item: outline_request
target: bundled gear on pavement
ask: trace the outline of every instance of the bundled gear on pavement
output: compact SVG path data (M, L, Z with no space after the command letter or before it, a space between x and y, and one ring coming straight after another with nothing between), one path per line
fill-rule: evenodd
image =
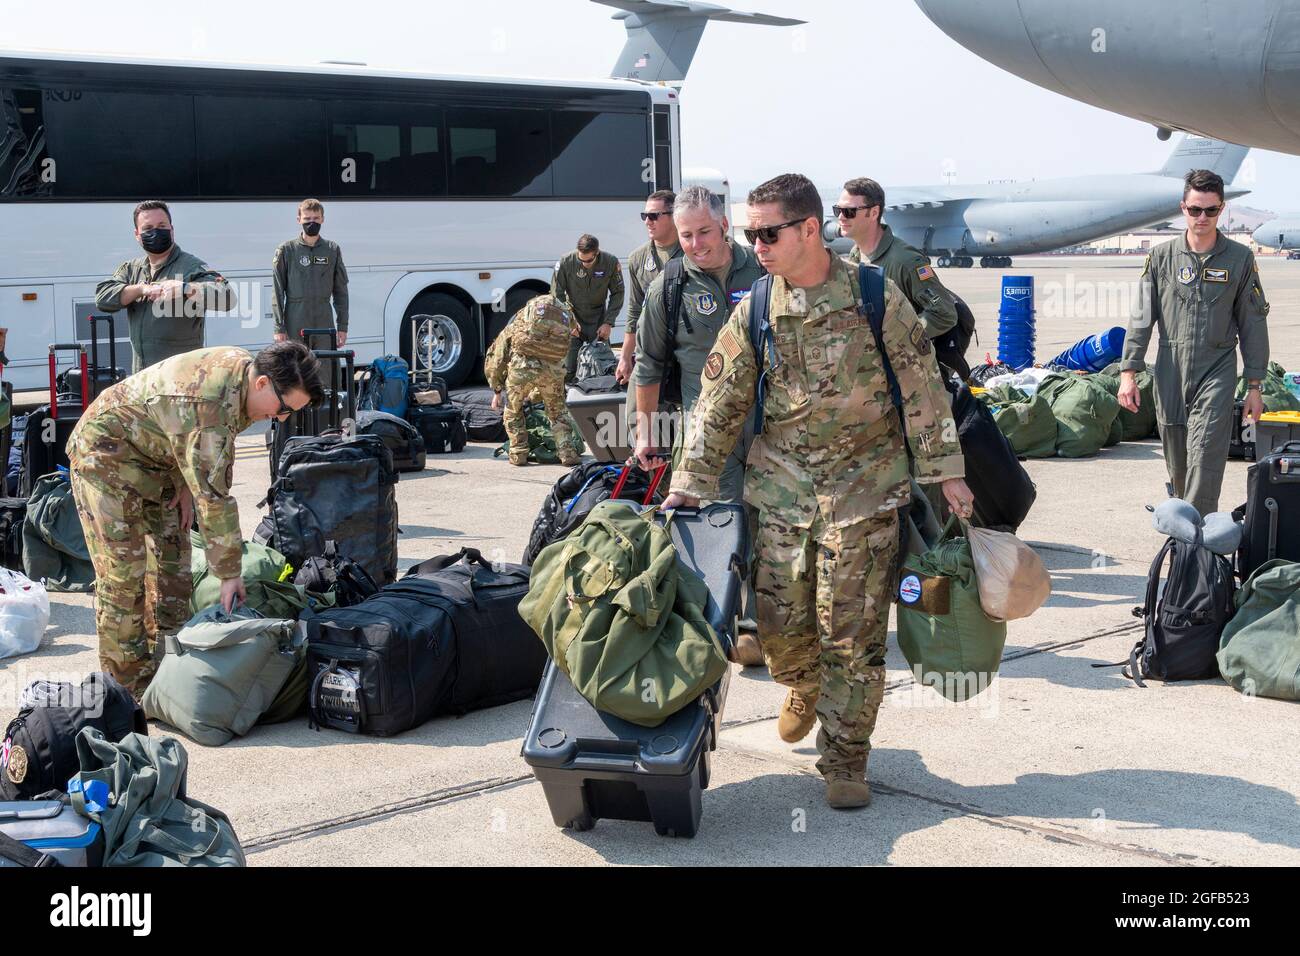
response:
M580 456L586 451L578 425L570 419L571 436L566 453L563 457L544 408L539 402L528 402L525 407L525 417L528 435L528 460L533 463L546 464L558 464L567 455ZM499 458L509 456L510 444L508 440L494 451L494 457Z
M1242 585L1235 598L1235 614L1224 626L1216 659L1220 673L1231 686L1245 694L1288 700L1300 700L1300 563L1275 558L1258 567Z
M1045 378L1038 388L1038 394L1048 402L1057 421L1057 453L1060 457L1071 458L1087 457L1096 453L1105 446L1111 435L1111 430L1119 411L1118 399L1102 385L1090 380L1092 376L1067 373Z
M244 606L266 617L295 619L310 607L330 605L330 597L324 594L313 594L293 580L294 568L277 550L256 541L242 543L241 575L246 591ZM209 568L202 536L196 528L191 533L191 568L193 584L190 601L190 614L196 614L221 602L221 579Z
M988 407L998 428L1007 439L1016 455L1025 458L1048 458L1056 455L1056 420L1047 401L1036 393L1029 394L1011 385L999 385L981 393L976 397Z
M1286 378L1286 370L1277 362L1269 361L1265 376L1260 382L1260 390L1265 412L1300 411L1300 397L1290 390ZM1246 397L1247 383L1244 373L1238 377L1234 398L1239 401Z
M1122 426L1122 441L1138 441L1158 435L1154 388L1154 379L1150 370L1144 369L1135 373L1136 381L1139 391L1139 406L1137 412L1132 412L1121 406L1117 416ZM1103 369L1102 374L1119 379L1121 374L1120 363L1116 362Z
M93 589L95 574L68 476L64 470L40 477L32 488L23 524L23 564L26 575L34 581L42 581L50 591L85 593Z

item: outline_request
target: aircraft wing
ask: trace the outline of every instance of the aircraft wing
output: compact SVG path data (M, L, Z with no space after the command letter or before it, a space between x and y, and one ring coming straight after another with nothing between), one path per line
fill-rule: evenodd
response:
M744 23L758 25L793 26L805 23L801 20L735 10L722 6L690 0L592 0L597 3L618 9L630 14L645 16L655 14L678 12L717 21Z
M940 187L907 187L897 188L885 187L886 211L900 211L912 208L930 207L936 208L950 202L954 202L971 197L958 195L954 192Z

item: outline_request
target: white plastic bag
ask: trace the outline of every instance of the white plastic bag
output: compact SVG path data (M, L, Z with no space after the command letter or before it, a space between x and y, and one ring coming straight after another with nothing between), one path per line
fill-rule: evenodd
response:
M50 604L48 594L44 586L29 579L24 574L0 567L0 658L29 653L37 649L50 619Z
M1041 560L1033 550L1013 534L965 525L964 531L969 543L974 564L981 606L989 617L999 621L1007 621L1029 616L1045 603L1051 592L1051 579Z

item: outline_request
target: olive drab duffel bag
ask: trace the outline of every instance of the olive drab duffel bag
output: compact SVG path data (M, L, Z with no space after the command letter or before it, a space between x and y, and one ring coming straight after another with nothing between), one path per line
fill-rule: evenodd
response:
M1111 436L1111 430L1119 411L1118 399L1099 383L1090 381L1088 376L1067 373L1045 377L1036 392L1048 402L1057 421L1057 453L1060 457L1073 458L1090 456L1105 447Z
M1000 385L977 396L990 410L999 429L1011 444L1016 455L1027 458L1047 458L1055 456L1057 425L1051 408L1043 398L1035 393L1029 394L1011 385Z
M624 501L606 500L596 505L581 526L567 538L545 547L535 560L528 594L521 602L518 610L577 691L598 710L642 726L654 727L695 700L729 668L724 648L704 615L708 595L703 580L682 567L667 526L654 521L655 509L644 510Z
M910 554L904 559L897 589L897 639L918 683L934 687L949 700L968 701L987 688L999 670L1007 630L1005 622L992 620L983 610L969 541L958 533L958 519L954 516L946 522L939 542L920 555Z
M1235 595L1236 613L1224 626L1216 658L1221 675L1234 689L1250 695L1300 701L1300 563L1276 559L1265 563L1254 571Z

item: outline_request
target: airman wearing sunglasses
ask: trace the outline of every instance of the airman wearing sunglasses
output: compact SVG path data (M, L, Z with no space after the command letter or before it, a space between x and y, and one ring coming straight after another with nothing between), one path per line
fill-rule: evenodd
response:
M578 241L577 249L556 262L550 293L569 305L575 316L575 327L566 364L566 381L574 381L581 345L600 339L608 343L613 328L624 302L624 286L620 263L616 256L600 249L598 238L585 233Z
M906 426L901 428L875 338L862 306L857 268L829 252L821 238L823 203L810 179L787 173L756 187L749 195L747 235L761 264L773 275L768 294L772 344L763 360L763 423L746 461L745 499L757 512L754 552L759 640L773 678L790 689L776 726L783 741L798 742L819 722L817 767L827 782L826 799L837 810L865 806L871 799L865 776L871 735L885 690L885 645L899 537L899 507L909 502L909 447L914 458L913 473L920 483L939 483L955 514L970 517L974 508L947 393L940 380L929 337L897 285L887 279L883 340L899 385ZM715 497L725 462L758 398L760 364L748 328L754 292L732 312L704 366L702 387L665 508Z
M1140 294L1141 312L1129 321L1121 365L1120 404L1135 412L1141 400L1135 374L1147 367L1144 360L1154 327L1160 330L1153 374L1156 412L1172 494L1190 502L1203 516L1216 510L1232 433L1237 372L1236 350L1239 343L1247 386L1242 423L1257 421L1264 410L1260 389L1269 362L1268 309L1253 253L1245 246L1227 239L1216 226L1225 204L1223 178L1209 170L1192 170L1186 175L1182 208L1187 225L1183 235L1152 249L1144 268Z
M616 377L621 384L629 381L635 357L637 327L644 305L647 290L667 262L681 256L682 252L673 218L673 208L676 196L672 190L657 190L648 197L641 215L649 240L628 256L628 305L626 325Z
M276 343L254 356L237 347L197 349L158 363L103 391L85 412L68 440L71 487L96 576L96 621L101 665L139 699L156 669L154 653L158 638L174 633L188 620L192 581L188 530L197 516L211 570L221 579L221 601L228 612L245 597L241 574L242 538L237 504L231 493L236 436L253 422L280 419L323 397L317 360L302 342Z

